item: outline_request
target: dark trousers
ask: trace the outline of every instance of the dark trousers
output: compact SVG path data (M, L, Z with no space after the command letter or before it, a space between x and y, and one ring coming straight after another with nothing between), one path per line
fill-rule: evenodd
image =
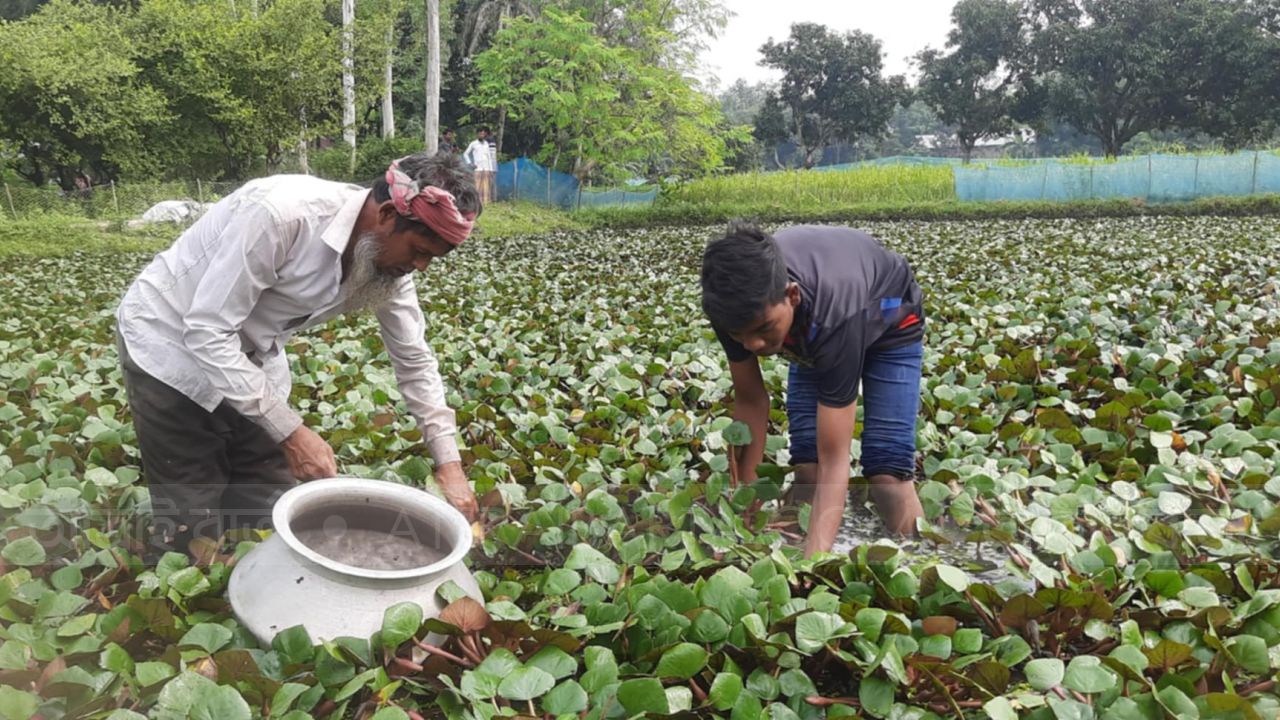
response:
M240 528L271 528L271 510L277 498L297 482L280 447L261 427L223 403L210 413L178 391L144 372L130 358L122 341L119 346L127 396L142 457L142 475L151 496L152 512L148 557L155 559L167 551L188 552L190 540L199 537L218 539L228 530Z

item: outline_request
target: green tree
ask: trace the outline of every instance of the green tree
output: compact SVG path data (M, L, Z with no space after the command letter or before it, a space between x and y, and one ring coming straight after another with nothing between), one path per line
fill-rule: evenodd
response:
M631 48L610 45L597 35L592 23L579 15L547 9L540 18L515 18L495 37L493 45L474 59L481 81L467 101L472 108L483 112L506 106L510 118L536 130L542 140L537 159L550 166L573 174L580 179L705 172L721 167L725 143L715 131L721 117L714 100L695 91L679 72L645 64Z
M1192 122L1188 89L1200 82L1205 40L1200 22L1207 0L1030 0L1028 17L1033 31L1033 47L1045 89L1050 114L1099 139L1108 157L1119 155L1126 143L1140 133Z
M1261 2L1205 3L1203 7L1202 71L1195 75L1196 85L1189 94L1193 99L1194 127L1222 140L1228 150L1255 144L1264 144L1280 131L1280 0L1266 0Z
M1014 128L1015 116L1020 108L1018 92L1028 74L1024 69L1027 46L1021 14L1021 6L1013 0L960 0L952 10L953 26L948 35L945 52L930 47L915 56L921 72L916 95L934 110L943 122L952 126L965 163L969 162L974 147L979 140L1009 133Z
M765 155L769 156L774 167L783 167L777 147L791 139L790 124L786 108L775 91L768 89L754 118L752 132L754 139L762 148Z
M100 182L125 174L153 174L162 166L164 142L155 141L170 119L164 95L142 78L135 60L142 44L134 36L135 26L128 14L115 8L70 0L54 0L23 20L0 24L0 129L0 138L16 147L21 154L12 161L14 170L38 186L54 180L66 190L74 189L82 174Z
M842 141L853 143L861 139L876 139L884 135L896 104L908 96L902 76L884 77L881 43L871 35L858 31L835 33L819 23L792 24L789 38L779 42L771 40L762 47L763 64L783 71L778 93L779 101L787 108L790 139L795 142L804 167L811 167L821 155L822 149L833 142Z
M340 56L337 27L326 18L324 0L274 0L256 16L239 13L228 4L217 2L189 3L184 0L144 0L138 12L139 21L144 24L148 47L141 63L145 77L168 98L175 119L167 136L185 156L176 168L201 175L210 172L229 178L242 178L262 170L275 172L299 139L310 139L340 129Z

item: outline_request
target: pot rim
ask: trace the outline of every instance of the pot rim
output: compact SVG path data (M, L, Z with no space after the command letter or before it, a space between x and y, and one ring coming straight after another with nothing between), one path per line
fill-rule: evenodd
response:
M449 503L422 489L389 481L340 476L304 482L290 489L280 496L273 508L272 518L275 531L291 551L324 568L344 575L377 580L399 580L425 577L445 570L462 561L472 546L471 528L463 515ZM401 507L419 507L444 518L446 527L442 528L453 543L453 548L447 556L429 565L399 570L378 570L349 565L324 556L304 544L293 532L289 522L296 509L303 501L336 489L355 490L388 500Z

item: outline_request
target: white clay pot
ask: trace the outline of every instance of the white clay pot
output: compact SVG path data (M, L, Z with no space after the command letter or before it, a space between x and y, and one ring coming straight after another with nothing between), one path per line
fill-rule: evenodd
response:
M273 508L274 534L245 555L232 571L227 594L237 619L266 647L278 632L302 624L315 643L340 637L367 638L381 629L384 611L399 602L415 602L423 608L424 619L437 616L444 607L435 590L449 579L474 598L483 602L478 585L463 563L472 543L471 529L464 516L447 502L420 489L385 481L341 477L304 482L283 494Z

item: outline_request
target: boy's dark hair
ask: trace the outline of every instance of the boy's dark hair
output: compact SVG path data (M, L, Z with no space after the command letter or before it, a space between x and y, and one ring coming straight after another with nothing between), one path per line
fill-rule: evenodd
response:
M463 213L473 212L478 216L482 210L482 204L474 183L474 173L466 167L458 155L451 153L438 153L433 155L418 153L399 159L399 168L422 186L436 186L449 192L454 196L457 209ZM375 202L381 203L390 199L389 189L384 177L380 177L373 182L372 191ZM415 231L422 232L424 228L423 224L397 214L395 232Z
M785 262L774 238L753 224L736 221L730 224L725 235L710 242L705 249L701 271L702 303L704 311L713 326L725 332L732 332L746 328L759 317L767 307L782 301L785 297L788 278Z
M491 129L487 126L481 126L477 131L477 133L482 132L487 134L491 134Z

